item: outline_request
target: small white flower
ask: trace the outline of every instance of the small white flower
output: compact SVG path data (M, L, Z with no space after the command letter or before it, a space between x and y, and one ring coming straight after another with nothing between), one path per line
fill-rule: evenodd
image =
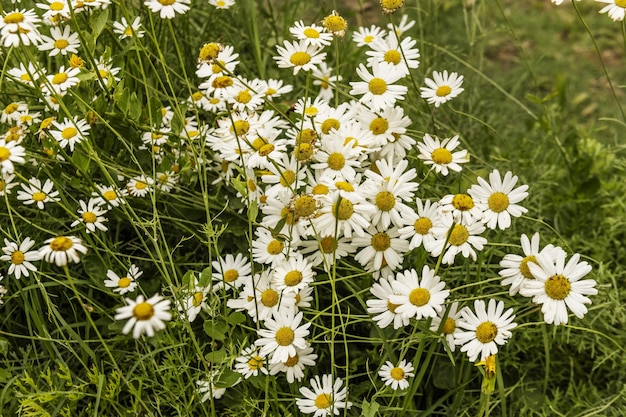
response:
M259 352L260 356L270 356L270 363L286 362L291 357L295 356L297 352L296 348L303 349L307 347L307 343L304 338L309 335L310 322L301 325L304 313L300 312L294 315L295 311L292 309L283 309L274 315L275 319L267 319L264 324L267 329L261 329L257 330L259 338L256 340L255 345L261 348Z
M406 318L414 318L418 319L427 318L434 318L443 308L443 304L450 293L445 287L445 283L441 281L439 276L435 275L435 271L424 265L422 272L422 278L420 280L415 269L406 270L397 274L394 287L397 294L390 297L390 302L397 306L394 311Z
M79 238L72 236L59 236L48 239L44 242L46 245L39 249L39 253L42 259L50 263L54 263L58 266L65 266L70 262L79 263L80 261L79 253L85 254L87 253L87 249Z
M16 279L20 279L22 275L28 277L30 272L36 271L38 269L30 262L40 260L41 256L38 250L30 251L35 242L27 236L19 245L15 242L12 242L5 238L4 241L5 245L2 249L4 255L0 256L0 260L5 261L10 261L11 264L8 270L9 275L13 274Z
M127 305L116 309L115 320L122 320L129 319L124 326L122 332L127 335L133 329L133 337L137 339L145 333L149 337L153 337L156 331L163 330L166 326L165 322L171 320L171 314L169 311L171 302L162 296L156 294L144 301L144 296L140 295L134 300L127 298L125 300Z
M342 409L348 409L352 406L351 402L345 401L347 396L347 387L342 387L343 381L338 377L333 384L332 375L326 374L321 377L321 381L319 375L310 380L311 388L305 387L300 387L300 393L306 398L297 398L296 403L301 413L309 414L314 413L314 417L322 417L339 415Z
M453 152L460 143L458 135L451 138L446 138L441 140L435 136L434 138L426 133L423 138L423 142L418 142L417 146L420 152L418 158L424 161L424 165L431 165L435 172L447 176L450 170L457 172L462 170L461 164L469 162L469 154L467 150L461 150Z
M464 91L464 90L461 86L463 82L463 75L459 76L455 71L449 74L446 69L442 73L435 71L433 73L433 79L426 78L424 82L428 87L420 87L421 97L426 99L429 104L435 104L435 107L439 107L442 104L454 98Z
M401 389L405 389L409 387L409 383L407 379L414 376L414 368L412 364L403 359L397 366L393 366L392 362L388 361L382 366L379 372L379 375L384 383L389 386L394 390Z
M402 78L406 75L403 71L391 63L374 61L372 64L372 73L370 73L365 65L360 64L356 71L362 81L356 82L349 82L352 88L349 93L352 95L364 95L358 100L374 111L378 111L395 105L396 101L404 100L404 97L408 90L406 86L393 84Z
M104 285L109 288L113 288L113 292L118 293L121 295L131 292L135 291L138 285L136 281L143 273L136 265L132 264L128 270L125 276L121 277L117 275L114 271L110 270L107 271L107 278L109 278L104 281Z
M159 13L160 18L165 19L173 19L177 13L181 14L185 14L190 8L190 0L145 0L144 3L153 13Z
M279 46L276 47L279 55L274 57L279 68L293 68L294 75L301 71L309 71L314 67L325 61L326 53L321 51L320 47L307 43L307 41L302 40L294 42L284 41L283 47Z

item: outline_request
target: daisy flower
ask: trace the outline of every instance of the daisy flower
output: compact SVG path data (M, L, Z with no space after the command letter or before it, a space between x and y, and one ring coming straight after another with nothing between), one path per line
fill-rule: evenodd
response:
M268 374L268 369L266 366L266 362L267 358L259 355L259 348L254 346L250 346L242 350L240 356L236 358L234 367L236 372L241 373L246 380L252 376L258 376L260 372L266 375Z
M87 249L79 238L72 236L58 236L53 238L48 239L43 243L47 244L39 249L39 253L42 259L50 263L55 263L56 265L61 267L66 265L70 262L79 263L80 261L79 253L85 254L87 253Z
M395 311L400 305L391 303L391 297L399 295L398 291L395 288L396 282L392 275L387 278L381 278L371 286L370 291L376 298L366 300L368 314L376 315L371 319L381 328L385 328L393 322L394 329L407 326L411 319Z
M140 16L138 16L129 24L126 18L122 17L120 22L114 21L113 24L113 32L118 35L120 40L125 39L129 37L135 36L139 38L143 37L145 32L141 28L141 20Z
M333 68L329 67L326 62L322 62L319 66L313 68L312 73L314 80L312 84L321 87L317 97L328 101L332 100L334 93L335 85L343 80L342 76L335 73L334 72Z
M14 10L9 12L3 13L0 23L0 41L4 47L17 47L21 44L26 45L34 44L35 45L41 41L41 36L38 30L38 26L41 21L33 10L21 9L23 10Z
M341 38L345 36L345 32L347 28L347 21L334 10L330 15L329 15L324 18L321 23L327 31L332 33L336 36L341 37Z
M91 128L87 121L74 116L73 119L64 118L63 122L52 122L53 129L49 131L50 135L56 140L57 140L61 148L65 148L69 146L70 152L73 152L75 144L79 143L85 139L88 135L88 131Z
M522 207L517 204L528 196L527 192L528 186L524 185L514 188L519 178L508 171L502 179L498 170L495 170L489 174L489 183L482 178L478 177L478 185L474 184L468 191L476 203L476 206L483 211L482 222L486 224L488 228L493 229L497 227L502 230L511 226L511 216L518 217L527 212L526 208Z
M608 4L600 10L599 13L607 13L610 18L614 21L623 21L626 13L626 1L622 0L594 0L598 2Z
M144 301L144 296L140 295L134 300L126 298L126 305L116 309L115 320L124 320L129 319L124 326L122 330L122 334L127 334L133 329L133 337L137 339L145 333L148 337L154 336L155 332L166 328L165 322L171 320L171 314L169 311L171 302L162 296L156 294Z
M310 167L317 170L322 170L326 176L334 181L344 181L351 182L355 180L356 175L356 171L361 165L359 158L361 154L359 150L353 147L353 143L349 142L346 144L328 139L322 140L318 149L313 158L314 162Z
M378 111L395 105L396 101L403 100L408 88L402 85L392 85L406 75L392 63L376 61L372 63L372 73L370 73L365 65L360 64L356 71L362 81L356 82L349 82L352 88L349 93L352 95L363 95L358 101L369 107L374 111Z
M436 240L430 256L438 257L444 252L442 263L449 265L453 264L457 254L460 253L466 258L471 257L475 262L476 258L476 250L480 251L487 243L487 239L479 235L486 229L481 223L477 222L466 224L455 222L450 214L441 216L442 221L432 230Z
M42 73L45 75L45 68L39 68L35 66L31 61L26 68L22 62L18 67L13 68L7 71L7 74L14 78L13 79L26 84L34 85L34 81L36 81Z
M23 201L25 205L36 204L38 209L43 210L45 206L45 203L59 201L58 197L59 193L58 191L53 191L54 183L49 179L47 179L42 186L40 179L34 178L30 178L28 184L21 184L23 191L18 191L17 199Z
M235 5L235 0L209 0L209 4L213 6L217 9L228 9L232 6Z
M154 181L151 177L147 177L144 175L140 175L133 178L127 183L126 188L129 194L134 197L145 197L149 193L153 191L154 187Z
M53 21L66 20L71 18L71 14L68 2L67 0L46 0L48 3L38 3L37 7L45 11L43 15L44 20L51 22Z
M554 259L557 252L563 252L563 250L550 244L540 250L539 248L540 240L540 236L538 232L533 235L531 240L524 234L521 235L521 244L524 257L513 254L506 254L500 262L500 266L505 269L499 270L499 275L504 278L501 282L502 286L510 285L509 294L513 296L518 293L528 280L534 280L535 278L530 270L530 263L537 263L536 256L543 252Z
M88 233L92 233L98 230L104 231L108 230L104 224L102 224L108 220L103 216L107 213L107 210L98 205L98 201L94 199L89 199L88 203L82 200L79 201L80 207L78 210L79 218L69 226L74 227L81 223L85 224L87 234Z
M409 383L407 379L414 376L414 368L412 364L403 359L397 366L393 366L392 362L388 361L383 365L378 373L385 385L390 386L394 390L401 389L405 389L409 387Z
M391 64L397 68L397 70L405 76L409 74L409 69L414 69L419 67L419 62L418 58L420 57L419 49L414 47L418 42L409 37L405 37L399 44L398 37L390 31L386 37L378 39L370 44L371 50L365 53L369 56L367 62L370 66L377 62L381 63L385 62Z
M268 319L264 322L266 329L257 330L259 338L255 341L255 345L260 347L259 355L266 356L270 355L270 363L286 362L291 357L295 356L297 352L296 348L304 349L308 346L304 338L309 335L310 322L300 325L303 318L303 312L296 313L293 309L283 309L274 314L274 319Z
M221 372L208 371L207 380L199 380L195 382L198 386L198 392L203 395L201 399L203 403L209 400L209 398L220 399L226 391L226 388L217 388L216 385L219 379ZM231 387L241 382L241 378L238 378L231 386Z
M433 251L436 240L433 234L433 226L437 225L440 219L438 203L427 200L423 201L419 198L415 198L417 211L407 215L405 220L409 225L403 227L398 230L401 239L410 239L409 244L409 251L422 245L427 252Z
M293 86L288 84L284 84L283 80L270 79L266 80L261 80L263 84L260 89L260 90L265 96L269 101L275 98L290 92L293 90ZM322 69L325 64L324 62L320 66Z
M383 37L385 32L380 27L372 24L369 28L365 27L360 27L352 33L352 38L359 48L366 45L370 45L377 40Z
M308 346L303 349L296 348L296 355L288 357L287 361L269 364L269 371L270 375L275 375L281 372L285 373L286 375L287 382L291 384L295 381L301 381L304 377L304 373L303 371L306 366L315 366L318 355L313 353L313 347Z
M346 257L349 253L353 253L357 248L351 243L351 239L343 238L336 239L333 234L329 235L318 235L317 238L300 242L300 251L303 255L307 255L308 262L315 266L323 264L325 271L329 272L338 259Z
M231 254L227 254L224 258L220 256L218 260L211 262L214 269L212 276L213 280L218 282L213 283L213 290L216 291L221 288L225 288L227 290L231 288L239 289L240 288L251 280L251 265L249 259L239 252L236 257Z
M136 281L143 273L135 264L131 264L125 276L121 277L112 270L107 270L107 278L104 282L105 287L109 288L113 288L113 292L123 295L129 292L134 292L138 285Z
M396 36L400 37L415 25L416 22L413 20L408 20L408 15L403 15L399 23L395 24L395 28L392 23L387 23L387 29L391 31L395 30Z
M42 41L37 48L41 51L50 51L48 55L53 56L58 55L59 53L65 56L69 53L77 53L80 46L80 42L78 33L72 33L69 26L66 26L63 31L58 27L54 27L50 29L51 38L42 34Z
M289 30L290 32L296 39L304 41L308 44L318 47L323 47L331 44L333 37L331 33L324 32L324 28L314 24L306 25L301 21L297 21Z
M98 205L105 206L108 211L113 207L117 207L126 202L124 198L128 193L126 189L120 189L115 186L109 186L102 184L96 184L96 191L92 192L92 197Z
M314 279L315 273L312 269L312 265L299 253L296 253L274 268L272 276L272 280L277 290L284 292L290 292L297 293L302 289L308 286Z
M408 252L408 242L400 238L396 227L386 229L381 227L370 226L362 236L355 236L352 240L352 244L357 247L364 247L353 258L371 272L370 267L374 270L379 270L387 265L392 270L397 269L402 263L404 253Z
M190 8L190 0L145 0L144 5L148 7L153 13L159 13L160 18L165 19L173 19L177 13L181 14L185 14Z
M14 172L14 163L22 164L25 163L25 148L20 145L15 141L6 142L4 139L0 139L0 170L2 173L11 174Z
M15 177L15 174L10 174L3 170L0 175L0 197L4 196L11 193L12 188L19 184L16 182L12 182Z
M550 256L545 253L539 253L536 257L536 262L527 263L535 279L526 281L524 285L520 290L520 294L526 297L533 297L533 302L542 305L545 323L559 325L568 323L568 308L579 318L583 318L587 311L585 304L591 304L591 300L585 296L597 294L596 281L591 279L580 280L592 270L591 266L586 261L580 262L580 254L574 254L566 264L566 254L563 250Z
M0 114L0 122L10 124L18 122L22 114L28 112L28 105L23 102L11 102L4 108Z
M309 71L314 67L325 61L326 53L322 52L321 48L310 44L307 41L301 40L292 42L284 41L283 46L276 46L279 56L274 56L275 59L279 68L293 68L294 74L295 76L300 70Z
M80 81L78 77L77 77L80 72L80 68L70 68L66 69L62 65L57 72L46 77L52 88L51 92L47 84L43 86L44 92L50 93L55 92L59 94L63 94L67 90L72 87L79 84Z
M395 144L401 138L405 136L407 129L411 124L410 118L404 115L404 111L402 107L388 107L377 113L368 110L357 112L357 118L366 128L372 132L377 141L380 146L384 147L389 144ZM407 149L403 147L397 149L398 153L394 158L404 158ZM414 140L408 146L409 149L415 142ZM390 148L387 152L391 151L392 156L394 148ZM386 158L388 155L381 155L382 158Z
M191 323L195 320L200 312L204 309L208 309L207 297L211 290L212 289L208 286L203 287L199 285L199 278L194 273L194 280L193 284L189 290L185 292L184 297L181 302L177 302L177 306L178 310L181 314L181 319L186 320Z
M449 75L446 69L442 73L435 71L433 73L433 79L426 78L424 82L428 86L420 88L422 98L426 99L429 104L435 104L435 107L439 107L442 104L454 98L464 91L464 90L461 86L463 82L463 75L459 76L455 71L450 74Z
M165 193L169 193L175 188L179 178L175 172L171 171L165 172L157 172L155 176L156 178L156 188L161 191Z
M469 162L469 154L467 150L461 150L453 152L460 143L458 134L451 138L446 138L442 140L435 136L434 138L426 133L423 138L423 141L416 143L420 153L418 156L419 159L423 160L425 165L431 165L435 172L447 176L450 170L457 172L462 170L461 164Z
M443 341L448 344L449 349L454 352L456 347L455 340L455 335L463 330L457 326L457 321L461 319L463 309L458 309L458 302L453 302L448 310L446 316L446 310L442 309L437 316L432 319L430 330L434 332L441 332L439 336L443 336L442 342ZM442 325L444 315L446 318Z
M463 309L461 313L461 319L456 321L457 326L465 330L454 334L455 340L455 344L462 345L460 350L467 353L470 361L475 362L479 357L482 362L490 355L495 355L498 351L498 345L503 346L511 336L511 330L517 326L513 321L515 317L512 307L504 312L504 302L490 299L486 309L484 300L475 300L474 304L475 314L471 309L467 308Z
M40 260L41 256L38 250L31 251L31 249L35 243L30 237L26 237L19 245L15 242L12 242L5 238L4 241L5 246L1 249L4 255L0 256L0 260L5 261L10 261L11 263L8 270L8 275L14 275L15 279L20 279L22 275L28 278L29 274L29 271L35 272L38 269L30 262Z
M470 224L482 220L483 212L471 195L463 193L451 194L444 196L439 202L441 214L451 214L454 220L466 224Z
M347 182L339 182L340 190L335 191L328 195L322 200L323 204L319 211L319 216L314 219L315 226L318 233L326 235L335 235L336 232L338 237L344 236L348 238L352 237L353 232L360 236L364 236L365 230L371 225L370 221L375 211L375 207L371 203L367 202L360 192L358 185L355 187L351 184Z
M444 291L445 283L441 281L439 276L435 275L435 271L424 265L422 272L422 279L420 280L415 269L407 270L396 275L394 289L397 295L390 296L390 302L396 306L395 312L402 315L406 318L414 318L418 319L427 318L434 318L443 308L443 304L450 293L449 289Z
M383 13L387 14L394 13L401 8L404 4L404 0L381 0L380 2L383 12Z
M271 231L264 228L256 228L255 232L256 237L252 242L252 252L253 260L261 264L269 264L270 267L274 267L284 260L287 252L290 246L288 242L283 239L279 239L273 235Z
M296 399L296 404L301 412L307 414L314 413L314 417L323 417L337 415L341 413L341 409L350 409L353 403L346 401L347 393L347 387L342 387L343 381L338 377L333 384L332 375L326 374L321 377L317 376L310 380L311 388L305 387L300 387L299 391L305 397Z

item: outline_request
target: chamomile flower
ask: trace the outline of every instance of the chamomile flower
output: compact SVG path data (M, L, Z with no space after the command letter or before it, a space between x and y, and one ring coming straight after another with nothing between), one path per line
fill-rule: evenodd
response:
M450 265L454 263L455 258L458 253L462 253L465 258L471 257L475 262L476 258L476 250L481 251L487 243L487 239L479 235L486 229L481 223L477 222L465 223L465 224L454 221L451 214L441 216L441 222L434 228L433 233L436 239L431 255L437 258L444 251L442 262L445 264Z
M171 192L175 188L178 181L179 177L175 172L171 171L167 171L165 172L157 172L155 176L156 180L155 182L157 190L167 193Z
M493 229L497 227L502 230L511 226L511 216L518 217L527 212L526 208L522 207L517 204L528 196L527 190L529 186L523 185L515 188L518 178L508 170L502 179L498 170L495 170L489 174L489 182L478 176L478 185L474 184L468 191L476 203L476 206L483 211L482 222L486 224L488 228Z
M272 280L277 290L284 292L290 292L297 293L302 289L306 287L313 282L315 274L310 263L299 253L295 253L274 268L272 276Z
M96 204L103 206L109 210L113 207L117 207L121 205L126 203L125 197L129 192L125 189L120 189L115 186L109 186L102 184L96 184L96 191L92 192L91 196L96 202Z
M396 35L400 37L415 25L416 22L413 20L408 20L408 15L403 15L399 23L394 24L390 23L387 24L387 29L390 31L395 31Z
M326 62L322 62L319 66L313 68L312 73L314 80L312 84L321 87L317 97L329 101L333 98L335 87L335 85L343 80L343 77L334 72L333 68L329 67Z
M69 53L77 53L80 46L80 42L78 33L72 33L69 26L65 26L63 31L58 27L54 27L50 29L51 38L42 34L42 42L38 45L38 49L42 51L50 51L48 55L53 56L60 54L65 56Z
M351 243L351 239L345 238L336 239L333 233L329 235L319 235L317 238L300 242L300 251L313 266L323 264L324 269L329 272L338 259L346 257L349 253L353 253L357 248Z
M383 12L383 13L387 14L394 13L398 10L403 7L404 3L404 0L381 0L380 2Z
M50 93L54 92L61 94L65 93L68 89L79 84L80 80L77 76L80 72L80 68L69 68L65 69L62 65L56 73L47 75L47 79L51 86L52 90L50 88L47 84L43 86L44 93Z
M404 115L404 111L402 107L397 106L395 107L388 107L377 113L372 112L368 110L363 110L357 113L357 118L374 136L380 147L385 147L390 144L394 145L401 140L405 136L407 129L411 124L410 118ZM394 146L388 150L389 154L394 156L394 158L404 158L406 153L406 149L411 147L416 142L413 140L404 146ZM387 155L382 154L382 158L386 158Z
M90 199L86 204L83 200L79 200L80 206L78 212L79 218L69 226L74 227L82 223L85 224L87 234L88 233L92 233L98 230L104 231L108 230L104 224L107 220L104 216L108 211L97 204L99 203L94 199Z
M323 170L330 180L343 181L351 182L355 180L356 174L356 168L359 168L361 164L359 158L361 155L360 151L353 147L353 142L343 143L327 139L323 139L319 148L313 158L315 162L310 167L317 170Z
M520 290L520 294L526 297L533 297L533 302L542 306L545 323L559 325L568 323L568 308L579 318L583 318L587 311L585 304L591 304L591 300L586 296L597 294L596 281L591 279L580 280L592 270L591 266L586 261L580 262L580 254L574 254L566 264L566 254L563 250L550 255L542 252L536 255L536 262L527 263L535 279L526 281Z
M475 300L474 304L475 314L471 309L467 308L462 310L461 317L455 324L465 330L454 334L456 345L462 345L460 350L467 353L470 361L474 362L479 358L482 362L489 356L498 353L498 345L503 346L511 336L511 330L517 326L513 321L515 317L512 307L504 312L504 302L490 299L486 308L484 300Z
M14 163L21 164L25 163L25 148L20 145L15 141L6 142L4 139L0 139L0 172L4 174L12 174L15 170Z
M241 351L240 356L236 358L234 367L236 372L241 373L246 380L252 376L258 376L259 373L268 374L267 362L267 358L259 355L259 348L254 346L249 346Z
M275 196L283 192L293 191L297 191L305 182L307 170L305 165L299 164L296 158L285 153L281 155L279 159L275 160L274 163L268 166L267 173L264 173L261 177L262 182L266 184L270 184L264 192L270 196Z
M63 148L69 147L70 152L73 152L76 144L82 142L88 136L88 132L91 128L87 121L74 116L73 120L66 118L61 122L54 121L52 124L53 128L49 132L54 139L58 142L60 147Z
M626 1L622 0L594 0L598 2L608 4L600 10L599 13L607 13L610 18L614 21L623 21L626 13Z
M15 10L3 13L0 22L0 41L4 47L17 47L21 44L27 46L31 44L37 45L41 40L41 36L38 30L38 26L41 21L33 10L21 9L23 10Z
M461 86L463 82L463 75L459 76L455 71L449 74L447 70L445 70L441 73L436 71L433 72L433 79L426 78L424 82L428 86L420 88L422 98L426 99L429 104L433 104L437 107L446 102L454 98L464 91L464 90Z
M4 171L2 171L0 175L0 197L4 196L11 193L12 188L18 185L18 183L13 181L15 174L10 174Z
M423 201L419 198L415 198L417 211L406 216L406 221L408 225L399 229L400 239L410 239L409 244L409 251L422 245L427 252L433 251L436 240L433 234L433 226L437 225L440 219L438 203L427 200Z
M253 260L261 264L267 264L271 267L275 266L285 259L287 251L289 250L290 246L289 242L284 239L274 235L270 230L263 228L256 228L255 231L256 237L252 242L252 252Z
M300 70L305 71L309 71L314 67L325 61L326 53L322 51L320 47L307 43L307 41L302 40L292 42L288 41L284 41L283 46L276 46L279 56L274 56L275 59L279 68L292 68L295 76Z
M407 270L396 275L394 289L397 294L390 297L390 302L396 306L395 312L402 315L406 318L414 318L418 319L427 318L434 318L443 308L443 304L451 291L444 289L445 283L441 281L439 276L435 275L435 271L424 264L421 281L415 269Z
M46 0L48 3L38 3L37 7L45 11L43 15L44 20L49 22L69 19L71 15L69 4L70 2L66 0Z
M294 309L282 309L274 314L274 319L268 319L264 322L266 329L261 329L257 330L259 338L255 341L255 345L260 347L259 355L264 356L270 356L270 363L286 362L291 357L295 356L297 352L296 348L303 349L308 346L304 338L309 335L309 329L311 322L301 324L303 317L302 311L296 314Z
M362 236L357 236L353 237L352 242L356 247L364 247L353 258L363 266L368 266L375 271L379 271L382 267L387 266L393 271L400 266L403 260L404 253L408 251L408 242L400 238L396 227L388 228L370 226Z
M133 23L128 22L125 17L122 17L120 22L114 21L113 24L113 32L118 35L120 40L135 36L139 38L143 37L145 33L141 28L141 20L140 16L136 16L132 22Z
M347 21L334 10L333 12L322 20L322 24L327 31L332 33L336 36L342 38L345 36L345 32L348 26Z
M430 329L434 332L441 332L440 336L443 336L443 341L448 344L449 349L454 352L456 347L455 340L455 335L460 333L463 330L457 326L457 321L461 319L463 309L458 309L458 302L454 301L448 310L442 309L432 320ZM446 317L442 326L442 321L444 316Z
M395 66L399 73L405 76L409 74L409 69L414 69L419 67L419 60L420 54L418 48L414 47L418 42L407 36L399 43L398 39L394 33L390 32L386 37L378 39L370 44L371 50L365 52L369 57L367 61L370 66L377 62L381 63L385 62Z
M207 297L211 290L210 286L200 287L198 277L194 276L194 282L190 289L184 293L182 300L176 304L182 319L192 323L201 311L208 308Z
M410 318L395 311L400 306L391 302L391 297L400 295L395 288L396 281L392 275L387 278L381 278L371 286L370 291L376 298L366 300L368 314L376 315L371 319L381 328L385 328L393 323L394 330L409 325Z
M107 270L107 278L104 282L105 287L114 289L112 291L121 295L135 291L138 285L136 281L143 273L135 264L131 264L126 274L121 277L112 270Z
M369 28L365 27L359 27L352 35L353 41L356 42L357 46L360 47L367 45L370 45L377 40L382 39L385 33L380 27L372 24Z
M81 262L79 254L87 254L87 249L79 238L72 236L58 236L45 240L45 245L39 249L39 253L42 259L50 263L55 263L56 265L61 267L66 265L70 262L77 263Z
M228 254L224 257L219 257L219 259L211 263L214 269L212 276L215 283L213 283L213 290L215 291L221 288L225 288L227 290L231 288L239 289L240 288L251 280L251 265L249 259L239 252L236 256Z
M28 112L28 105L23 102L12 102L5 106L5 107L0 114L0 122L10 124L15 123L19 121L21 115Z
M323 417L337 415L341 413L341 409L350 409L353 403L346 401L347 393L347 387L342 387L343 381L338 377L333 384L332 375L326 374L321 377L317 376L310 380L311 388L305 387L300 387L300 393L305 397L296 399L296 404L301 412L307 414L313 413L315 417Z
M159 13L160 18L165 19L173 19L177 14L185 14L190 8L190 0L145 0L144 5L148 7L153 13Z
M409 387L409 383L407 379L414 376L414 368L412 364L403 359L397 366L394 366L392 362L388 361L383 365L378 373L385 385L389 386L394 390L401 389L405 389Z
M234 5L235 5L235 0L209 0L209 4L213 6L217 9L228 9Z
M13 68L7 71L7 74L14 78L13 79L26 84L33 85L35 81L37 81L42 74L45 75L47 69L43 68L39 68L31 62L29 62L26 68L22 62L18 67Z
M284 80L269 79L267 80L261 80L263 84L261 85L260 90L265 96L269 100L274 100L272 99L290 92L293 90L293 86L289 84L284 84ZM322 68L326 63L322 63L319 68Z
M207 380L199 380L195 382L198 386L198 392L203 395L201 399L203 403L209 400L209 398L220 399L226 391L226 388L217 388L216 383L218 380L221 372L209 371L207 376ZM238 378L231 386L231 387L241 382L241 378Z
M303 371L306 366L315 366L318 355L313 353L313 348L307 345L307 347L303 349L296 348L296 355L288 357L287 361L269 364L269 371L270 375L275 375L281 372L285 373L286 375L287 382L291 384L295 381L301 381L304 377L304 373Z
M129 319L124 326L122 330L122 334L127 334L132 330L134 339L141 337L144 333L149 337L155 336L156 331L165 329L167 321L171 320L171 313L169 312L171 301L155 293L151 298L145 300L143 295L139 295L134 301L126 297L126 305L116 309L115 320L124 320Z
M215 79L226 74L233 74L239 62L238 60L239 54L234 52L234 47L230 45L224 45L216 54L214 59L208 60L201 60L198 65L196 72L196 75L200 78L208 78L205 83L200 85L200 89L211 87Z
M10 261L11 263L8 270L8 274L13 275L16 279L20 279L23 276L28 277L30 272L36 271L37 269L31 262L40 260L41 256L38 250L30 250L35 243L30 237L26 237L18 246L18 242L12 242L5 238L4 241L5 246L1 248L4 255L0 256L0 260L5 261Z
M22 183L21 186L23 190L18 191L17 199L21 201L26 205L35 204L39 210L43 210L45 206L45 203L59 201L58 197L59 193L58 191L53 191L54 184L49 178L42 184L40 180L32 177L27 185Z
M466 149L453 152L460 143L458 134L451 138L446 138L442 140L435 136L434 138L427 133L425 133L422 142L418 142L417 146L420 152L418 158L424 161L424 165L430 165L435 172L447 176L450 170L457 172L462 170L461 164L469 162L469 154Z
M445 196L439 201L440 209L442 214L451 214L455 221L461 222L464 224L470 224L483 219L483 210L478 206L476 201L472 197L471 195L463 193L459 193L457 194L450 194Z
M504 278L501 282L502 286L510 285L509 294L514 297L527 282L535 279L530 269L529 263L537 263L536 256L542 253L546 254L554 259L557 253L563 250L550 244L540 250L539 246L540 242L540 236L537 231L530 240L525 234L521 234L521 245L524 256L520 256L515 254L506 254L500 262L500 266L505 269L499 270L499 275Z
M371 225L370 221L375 211L375 207L371 203L367 202L360 192L358 185L345 182L339 182L340 189L324 196L323 204L319 211L319 216L314 219L316 229L319 233L327 235L334 235L336 231L338 237L344 236L348 238L352 237L353 232L361 237L365 234L365 230Z
M314 24L306 25L301 21L297 21L289 30L290 32L296 39L305 41L307 44L319 47L327 46L332 42L333 36L331 33L324 32L324 28Z
M129 194L134 197L145 197L149 193L154 191L154 181L151 177L147 177L144 175L140 175L133 178L127 183L126 188Z
M374 111L378 111L395 105L396 101L402 101L409 88L402 85L394 85L394 83L403 78L406 74L399 70L394 64L376 61L372 63L372 73L370 73L365 65L360 64L356 71L362 81L356 82L349 82L352 88L349 93L352 95L364 95L358 100Z

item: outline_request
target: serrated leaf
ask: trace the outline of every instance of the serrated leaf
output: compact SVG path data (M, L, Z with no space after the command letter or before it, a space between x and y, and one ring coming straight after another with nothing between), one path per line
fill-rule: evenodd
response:
M364 400L362 404L362 409L361 416L364 417L374 417L377 413L380 406L375 400L371 403L366 400Z

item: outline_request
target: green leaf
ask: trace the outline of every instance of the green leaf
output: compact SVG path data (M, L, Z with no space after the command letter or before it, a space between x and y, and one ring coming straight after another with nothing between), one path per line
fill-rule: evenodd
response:
M205 355L205 359L209 362L218 364L223 363L226 357L226 351L224 347L223 347L219 349L219 350L211 352Z
M6 369L0 368L0 382L6 382L10 379L12 375L10 371Z
M230 324L235 326L246 321L247 318L246 315L240 312L233 312L233 313L229 315L226 319L226 321Z
M4 338L0 338L0 354L5 355L8 353L9 345L8 341Z
M125 114L129 111L128 110L130 103L130 91L128 88L124 88L122 92L117 99L118 106L119 106L121 111Z
M229 329L228 325L224 322L213 320L209 320L211 321L206 321L203 325L204 330L206 334L210 337L215 340L223 341L226 337L226 333Z
M101 13L96 16L92 24L92 36L94 40L100 35L107 23L109 15L109 9L102 9Z
M218 379L215 383L216 388L227 388L231 387L237 383L237 381L241 378L241 374L230 369L226 368L221 374Z
M250 205L250 207L248 210L248 218L251 222L255 222L258 214L258 206L256 200L253 200Z
M131 119L135 120L135 121L139 119L142 113L142 105L138 99L136 93L133 92L130 98L130 102L129 115Z
M76 149L72 156L72 162L81 172L85 174L89 172L90 158L84 152L79 149Z
M366 400L364 400L362 405L362 409L361 416L364 417L374 417L377 413L380 406L379 405L375 400L370 403Z
M211 281L212 277L212 269L211 267L207 267L202 271L200 276L199 285L200 287L204 287L208 286Z

